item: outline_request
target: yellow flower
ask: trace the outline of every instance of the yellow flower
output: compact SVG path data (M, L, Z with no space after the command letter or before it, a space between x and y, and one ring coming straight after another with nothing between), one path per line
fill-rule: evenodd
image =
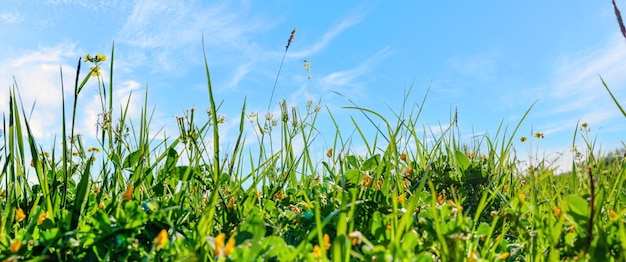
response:
M521 143L522 142L526 142L527 140L527 138L523 136L520 138Z
M324 244L324 248L325 250L329 250L330 246L331 246L330 241L329 235L328 234L324 234L323 239L324 243L322 244Z
M405 177L410 177L408 178L412 177L413 173L413 168L410 166L406 168L405 171Z
M100 76L100 66L92 66L90 67L91 75L95 77Z
M13 241L10 243L9 250L13 253L17 253L20 249L21 245L21 241Z
M467 156L469 159L473 159L475 157L475 153L473 152L469 152L468 151Z
M84 60L88 62L91 62L93 58L88 54L84 56Z
M581 125L583 128L587 128L588 127L588 123L587 122L583 122L585 123L581 123L583 124Z
M95 58L95 62L102 62L106 60L106 56L102 54L96 54Z
M561 211L561 209L559 207L555 206L553 206L552 209L553 212L556 217L560 217Z
M224 255L228 256L229 255L231 254L235 247L236 241L235 239L231 237L227 243L224 249Z
M41 214L38 219L37 222L38 225L41 225L45 220L49 218L49 216L47 212L45 212Z
M447 200L447 197L445 195L441 194L442 195L438 195L437 198L437 203L442 204Z
M322 257L322 252L319 246L317 245L316 244L313 248L313 256L318 259Z
M543 140L544 136L544 133L540 132L536 132L534 135L535 138L542 138Z
M133 195L134 187L132 183L129 183L126 190L123 195L123 199L126 200L131 200L133 199Z
M400 160L405 161L407 160L407 153L405 152L400 155Z
M224 233L217 234L219 235L215 237L214 242L214 255L216 256L220 255L221 252L224 245L226 235Z
M369 175L365 175L363 179L362 185L364 186L362 187L367 187L371 186L371 185L373 182L373 177L372 179Z
M229 202L227 206L230 210L231 209L234 207L235 203L235 198L233 197L231 197Z
M274 197L281 201L284 199L284 194L282 190L278 191L278 192L274 194Z
M397 201L400 203L403 203L405 199L406 195L406 193L404 193L402 194L397 197Z
M510 255L510 253L509 252L506 252L501 254L498 256L499 261L500 260L506 260Z
M169 240L167 230L163 228L154 240L154 243L157 249L163 248L164 247L168 244Z
M99 153L100 151L100 149L99 148L91 147L89 149L88 147L88 152L92 152Z
M519 195L519 204L522 205L524 204L525 198L526 197L525 194L523 194L523 193Z
M22 208L18 208L16 211L16 218L17 222L20 222L26 218L26 216Z
M331 157L333 152L333 149L331 148L329 149L328 150L326 154L327 157Z
M616 214L615 211L611 210L609 210L609 216L611 219L615 218Z

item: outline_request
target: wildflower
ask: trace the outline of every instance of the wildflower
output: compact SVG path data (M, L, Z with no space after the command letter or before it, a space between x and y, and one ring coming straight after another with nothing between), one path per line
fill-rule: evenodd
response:
M561 209L559 207L555 206L553 206L552 209L553 212L556 217L560 217L561 211Z
M355 231L348 234L348 238L351 239L351 243L353 247L354 246L361 243L362 241L363 236L361 232L357 231Z
M88 152L92 152L99 153L100 151L100 149L99 148L91 147L89 149L88 147Z
M248 118L251 123L255 123L254 122L257 117L257 113L252 113L248 115Z
M219 235L215 237L214 242L215 246L214 251L214 255L218 255L221 252L224 245L225 237L226 237L224 233L217 234Z
M21 246L21 241L12 241L10 244L9 249L12 253L16 253L20 250Z
M301 214L301 210L295 205L292 204L288 206L293 213L296 214Z
M505 185L503 189L504 192L508 192L509 190L509 185Z
M322 254L322 252L319 246L317 245L316 244L313 248L313 256L318 259L321 258Z
M79 156L79 153L77 152L73 152L72 155L75 156Z
M609 217L612 219L616 217L616 215L615 211L611 210L609 210Z
M588 127L588 123L587 122L583 122L585 123L582 123L581 127L582 125L582 128L587 128Z
M534 135L535 138L542 138L543 140L544 136L544 133L540 132L536 132Z
M568 232L570 233L574 233L576 228L575 225L573 225L569 228Z
M123 199L126 200L131 200L133 199L133 195L134 187L132 183L129 183L126 190L123 195Z
M393 229L392 228L391 225L386 225L386 229L389 230Z
M439 204L443 204L446 200L447 199L445 195L441 194L442 195L438 195L437 198L437 203Z
M472 250L468 259L468 262L476 262L479 257L477 252L476 250Z
M406 193L405 193L401 194L401 195L397 197L397 201L400 203L403 203L405 199L406 195Z
M280 200L281 202L284 198L284 194L282 190L280 190L274 194L274 197Z
M506 260L510 255L510 253L509 252L505 252L501 254L498 257L499 260Z
M329 235L328 234L324 234L323 237L323 242L324 248L325 250L329 250L330 246L331 246L330 241Z
M525 193L524 195L523 193L519 195L519 204L522 205L524 204L525 196L526 198Z
M405 177L412 177L413 173L413 168L410 166L406 168L405 171Z
M100 66L92 66L90 67L91 75L95 77L100 76Z
M491 211L490 214L491 217L494 218L497 216L498 212L496 211Z
M289 37L288 42L286 46L286 50L284 51L287 51L290 45L294 39L296 31L296 30L295 26L291 33L290 38Z
M46 157L50 157L50 153L49 152L45 152L42 154Z
M16 211L16 218L17 222L20 222L26 218L26 216L22 208L18 208Z
M527 138L524 136L523 135L520 139L520 140L522 143L527 141Z
M96 54L95 58L95 62L104 62L106 59L106 55L100 54Z
M371 185L373 181L373 177L372 179L369 175L365 175L362 183L363 187L367 187L371 186Z
M404 152L400 155L400 160L405 161L407 160L407 154L408 153Z
M84 56L84 60L88 62L91 62L93 58L88 54Z
M329 157L331 157L333 152L333 149L331 148L326 152L326 156Z
M375 186L374 185L374 189L379 189L381 188L383 184L383 180L381 179L380 179L379 180Z
M168 244L169 240L167 230L163 228L154 240L154 244L157 249L163 248L164 247Z
M473 152L469 152L468 151L467 156L469 159L473 159L475 157L475 153Z
M229 202L227 206L230 210L231 209L234 207L235 203L235 198L233 197L231 197Z
M220 114L217 120L218 124L222 124L226 122L227 118L227 116L222 114Z
M224 249L224 255L228 256L229 255L231 254L234 249L236 242L235 238L230 238L226 245Z
M219 235L215 237L214 242L214 254L215 256L230 255L234 249L236 242L237 241L233 238L229 239L229 240L224 247L224 243L226 239L226 237L225 233L220 233Z
M41 214L38 219L37 222L38 225L41 225L45 220L49 218L49 216L47 212L45 212Z

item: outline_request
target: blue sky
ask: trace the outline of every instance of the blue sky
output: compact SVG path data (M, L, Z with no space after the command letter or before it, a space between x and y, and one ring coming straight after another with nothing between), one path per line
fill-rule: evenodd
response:
M447 125L454 110L458 108L459 125L464 141L470 143L473 135L494 134L501 121L512 129L530 106L537 101L517 136L531 136L532 131L544 132L545 137L531 154L548 155L569 154L576 122L587 122L603 149L616 149L624 139L626 121L601 85L600 74L617 97L626 105L626 43L620 34L610 1L506 1L485 3L473 1L437 2L425 1L95 1L3 1L0 15L0 94L0 110L7 112L9 89L15 77L27 109L37 101L31 120L37 136L45 147L59 132L61 98L59 66L63 68L66 86L71 86L77 59L85 54L110 53L113 40L116 49L114 75L115 97L122 103L132 90L131 117L139 114L145 87L149 85L149 107L155 109L154 130L164 127L169 135L177 132L175 117L191 107L204 108L208 106L201 42L203 33L216 98L224 101L223 112L229 119L222 129L226 135L237 127L236 118L246 96L248 113L265 113L289 34L297 26L297 32L284 61L272 107L275 113L278 109L277 102L283 98L303 110L308 99L321 100L342 123L348 123L350 114L363 121L358 112L341 108L351 105L339 92L360 106L372 109L392 119L394 111L398 113L405 90L413 85L408 103L420 103L430 85L430 91L419 120L424 127ZM83 93L80 102L79 132L87 136L94 134L99 108L96 86L93 82ZM332 143L332 131L325 113L319 127L330 128L320 143ZM521 158L528 157L530 144L522 144L515 140ZM310 73L304 69L303 60L310 60ZM349 135L354 126L348 124L344 128ZM626 1L616 1L625 11Z

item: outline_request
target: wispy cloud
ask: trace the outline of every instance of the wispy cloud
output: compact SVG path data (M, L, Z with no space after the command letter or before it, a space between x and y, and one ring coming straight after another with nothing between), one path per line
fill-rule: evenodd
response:
M606 111L615 110L615 106L602 85L600 76L604 79L615 94L623 94L626 89L626 64L622 62L626 59L626 47L623 40L616 36L612 38L604 45L599 46L595 49L588 50L571 56L563 60L557 67L555 71L553 85L553 90L550 94L551 98L558 102L548 111L554 114L577 112L594 115L607 115Z
M202 35L204 35L205 46L213 59L225 63L244 56L249 50L254 48L254 43L248 42L248 36L259 33L273 26L272 22L249 14L249 7L247 3L237 5L224 3L216 4L206 4L200 1L181 1L169 2L147 1L137 1L131 13L116 37L122 43L133 47L133 52L144 53L148 60L141 63L152 63L154 71L163 71L184 70L184 65L201 61L201 56L198 55Z
M329 30L317 41L310 46L305 46L303 51L297 51L289 53L288 57L293 58L300 58L307 57L313 54L317 53L321 51L329 45L331 41L343 32L349 28L357 24L363 20L364 15L351 15L341 20Z
M13 13L7 12L2 12L4 13L0 13L0 21L1 21L8 24L16 24L21 22L24 20L21 14L14 12Z
M374 70L376 65L390 54L389 47L386 47L359 64L356 68L331 73L321 78L321 80L324 86L335 87L354 87L365 80L356 80L361 78Z

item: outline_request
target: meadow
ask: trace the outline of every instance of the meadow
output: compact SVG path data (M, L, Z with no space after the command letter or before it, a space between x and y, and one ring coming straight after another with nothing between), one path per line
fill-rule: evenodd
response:
M167 139L158 139L150 133L151 116L147 104L147 93L139 122L127 119L127 107L114 111L121 101L112 100L115 48L107 55L87 55L79 62L72 97L63 100L62 138L68 138L59 147L47 153L34 137L16 85L10 91L10 108L3 122L2 168L1 173L0 257L5 261L31 260L36 261L326 261L626 261L626 162L617 150L613 156L599 154L589 125L581 123L572 130L572 144L577 155L570 172L562 174L543 162L525 169L519 168L512 142L534 143L545 136L539 132L530 137L518 135L519 127L533 107L521 116L515 127L501 126L493 136L486 136L469 145L460 141L455 118L437 136L419 125L420 107L407 100L393 119L355 104L346 108L365 116L370 122L337 123L329 109L310 101L302 110L288 106L285 100L279 101L280 115L259 115L248 112L244 101L239 117L231 120L239 123L236 143L227 150L220 146L220 126L225 120L219 112L220 99L213 96L209 66L204 56L209 109L203 110L189 109L186 115L175 119L180 133ZM98 82L103 115L98 124L98 147L86 147L82 136L75 131L77 103L86 84L92 81ZM312 149L321 133L315 126L319 118L330 118L336 127L332 146L320 153ZM338 126L352 124L367 153L355 154ZM247 131L256 134L255 149L248 148L244 135ZM364 136L364 129L377 129L374 139ZM109 79L103 79L100 66L109 68ZM626 114L605 83L606 89L626 118ZM304 150L295 150L295 141L303 141ZM89 72L81 77L81 67L91 66ZM36 175L37 183L30 183L26 177ZM202 113L209 120L197 122Z

